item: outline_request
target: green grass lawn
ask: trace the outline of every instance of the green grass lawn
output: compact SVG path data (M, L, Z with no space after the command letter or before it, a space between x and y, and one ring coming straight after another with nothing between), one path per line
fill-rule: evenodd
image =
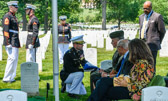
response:
M49 46L46 53L46 58L47 59L43 60L43 72L40 72L39 74L41 79L39 83L40 96L46 97L46 84L49 83L50 83L49 97L48 96L47 101L54 101L53 90L53 65L52 48L52 38L51 38ZM20 65L26 61L26 50L24 47L19 49L19 56L17 72L16 78L16 82L12 83L13 84L7 83L7 84L2 82L2 79L4 74L6 63L7 55L5 51L5 47L3 45L3 61L0 61L0 89L8 89L6 88L15 89L21 89L21 83L20 78L21 74L20 69ZM89 72L85 72L85 75L83 81L87 91L87 95L85 95L81 96L80 100L72 99L66 95L68 94L66 93L59 93L60 99L60 101L86 101L86 100L90 94L90 74ZM158 56L157 59L157 65L156 74L158 74L164 76L168 73L168 58L166 57L162 57L162 58ZM104 60L111 60L112 56L114 52L114 50L112 51L106 51L105 48L101 49L98 48L97 53L98 51L98 62L97 60L98 66L100 66L100 62ZM59 78L59 88L61 88L61 81ZM59 70L63 69L62 68L62 65L59 65ZM90 47L90 45L87 46Z

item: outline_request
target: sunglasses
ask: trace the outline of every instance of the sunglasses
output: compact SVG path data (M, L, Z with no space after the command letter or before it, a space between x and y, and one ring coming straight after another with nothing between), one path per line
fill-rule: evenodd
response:
M13 7L18 8L18 6L17 5L13 5Z

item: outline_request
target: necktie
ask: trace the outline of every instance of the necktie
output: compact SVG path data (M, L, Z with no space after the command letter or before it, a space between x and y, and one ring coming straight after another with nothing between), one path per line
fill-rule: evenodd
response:
M141 39L145 38L144 37L145 28L146 28L147 21L146 17L144 18L143 27L141 31Z
M118 77L120 73L124 63L124 59L125 61L124 56L122 59L120 68L116 76L117 77Z

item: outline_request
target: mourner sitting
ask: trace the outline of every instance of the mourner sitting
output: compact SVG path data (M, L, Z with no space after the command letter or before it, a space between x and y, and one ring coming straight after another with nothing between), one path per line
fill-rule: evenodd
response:
M129 46L129 59L134 65L131 69L130 74L127 76L119 75L121 76L110 79L112 78L102 78L96 87L96 88L89 98L88 97L88 101L105 101L109 100L130 99L130 98L136 101L139 101L141 97L141 95L142 89L146 87L149 83L153 77L155 73L154 72L154 62L151 51L150 50L148 46L142 40L138 39L133 39L135 40L130 41ZM111 82L108 81L111 79ZM102 86L103 84L103 88L102 90Z
M92 93L95 88L97 80L98 80L102 77L107 77L109 75L110 77L114 75L113 74L117 73L116 72L114 68L115 68L119 60L120 57L121 59L121 57L118 52L117 49L113 55L112 60L112 67L108 69L104 70L96 71L91 72L90 77L90 83L91 91ZM121 31L115 31L111 33L109 34L111 35L109 35L111 39L111 43L114 48L118 47L117 46L117 42L122 39L124 38L124 31L120 30Z

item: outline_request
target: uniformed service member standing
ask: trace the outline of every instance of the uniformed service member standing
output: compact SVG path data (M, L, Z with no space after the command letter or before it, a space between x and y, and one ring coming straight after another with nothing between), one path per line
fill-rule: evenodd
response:
M16 16L15 15L16 11L17 13L18 7L18 1L11 1L7 3L9 8L9 12L5 14L2 21L3 29L4 43L3 43L5 46L6 51L8 56L5 72L3 80L3 82L10 82L10 83L15 81L16 72L18 59L18 55L20 46L18 31L19 33L19 28Z
M38 39L39 26L40 26L38 18L34 15L36 7L35 6L30 4L26 4L26 13L29 17L28 28L28 32L26 44L26 51L27 49L26 54L26 62L36 62L36 48L40 46L39 37Z
M83 66L84 68L85 64L90 63L86 61L84 57L83 50L83 46L84 42L83 40L83 36L78 36L71 39L71 40L73 43L73 47L65 53L64 58L63 69L60 74L61 79L65 84L66 82L66 92L68 92L68 96L73 97L75 97L77 95L81 95L86 94L86 90L83 84L82 85L83 76L84 78L84 73Z
M60 64L63 64L63 57L65 53L69 48L69 45L71 37L71 29L70 25L66 23L66 21L67 17L65 16L61 16L59 17L60 21L60 24L58 26L58 37L59 35L58 40L59 55L59 60Z

